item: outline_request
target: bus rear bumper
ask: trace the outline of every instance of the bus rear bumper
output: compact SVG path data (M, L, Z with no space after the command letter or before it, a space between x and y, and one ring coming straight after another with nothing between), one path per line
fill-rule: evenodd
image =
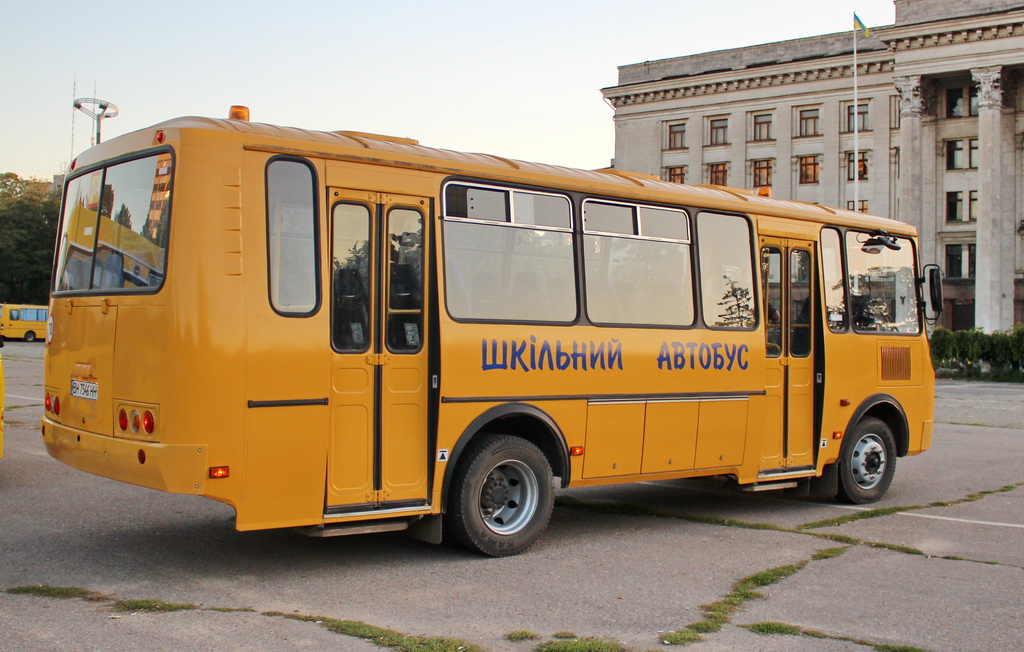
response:
M206 489L207 473L207 447L202 445L172 445L116 438L67 427L44 418L42 425L43 440L50 456L72 467L100 476L172 493L203 495Z

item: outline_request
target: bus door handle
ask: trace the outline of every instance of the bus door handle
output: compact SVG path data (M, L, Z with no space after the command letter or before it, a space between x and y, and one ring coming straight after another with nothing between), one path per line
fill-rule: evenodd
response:
M387 354L369 354L366 358L368 365L373 366L383 366L389 363L391 357Z

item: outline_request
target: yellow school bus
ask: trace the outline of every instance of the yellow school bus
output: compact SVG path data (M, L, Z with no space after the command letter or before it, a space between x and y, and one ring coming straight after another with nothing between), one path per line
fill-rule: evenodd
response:
M22 339L27 342L32 342L46 335L48 316L48 307L37 305L3 304L0 308L0 336L6 339Z
M52 334L46 354L44 440L50 455L76 468L146 487L212 498L234 506L238 530L290 527L315 536L403 530L439 542L443 527L466 547L495 557L520 552L537 540L551 516L555 478L562 488L721 475L745 490L810 489L859 504L879 499L891 485L897 458L926 451L932 440L934 378L924 326L929 297L913 228L901 222L718 187L684 186L618 170L587 171L425 147L413 140L352 132L320 132L251 122L242 114L229 119L179 118L105 142L80 156L66 182L52 293ZM112 220L137 236L103 243ZM146 262L137 275L127 259Z
M3 365L2 355L0 355L0 458L3 458L3 436L4 424L5 402L5 385ZM0 337L0 348L3 348L3 341Z

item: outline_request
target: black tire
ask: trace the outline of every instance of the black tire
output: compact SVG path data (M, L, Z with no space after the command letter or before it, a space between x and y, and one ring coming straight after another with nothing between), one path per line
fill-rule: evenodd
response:
M885 494L891 483L895 472L897 458L894 438L890 426L875 417L865 417L845 436L839 463L839 486L838 499L853 504L863 504L877 501Z
M27 331L24 336L24 341L27 342L34 342L36 338L35 332L31 331Z
M445 519L449 531L462 546L492 557L510 556L525 551L541 536L549 521L553 507L552 472L546 457L534 444L512 435L487 434L472 442L459 460L450 488Z

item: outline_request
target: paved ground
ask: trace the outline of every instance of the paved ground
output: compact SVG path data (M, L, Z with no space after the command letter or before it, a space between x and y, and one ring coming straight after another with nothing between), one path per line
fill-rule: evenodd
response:
M1024 574L1024 387L943 382L938 387L935 447L924 455L899 460L896 480L884 500L870 507L920 507L802 532L799 526L864 510L834 503L780 495L730 493L717 481L646 483L560 492L588 504L626 505L632 515L558 507L547 534L529 553L508 559L488 560L448 546L429 546L396 534L311 540L286 531L239 533L233 529L231 508L207 500L146 490L81 473L50 459L39 441L42 345L10 343L3 350L9 411L4 456L0 463L0 648L14 650L379 649L365 641L272 613L357 620L409 634L457 637L487 649L525 652L561 631L619 641L632 650L659 648L662 634L703 619L703 606L723 599L740 579L789 565L793 573L757 590L765 597L746 601L695 650L865 650L863 643L905 645L931 650L1022 650ZM144 599L196 604L205 608L164 614L115 610L113 599ZM37 585L79 587L105 597L94 601L6 593L5 589ZM755 634L742 627L769 620L824 633L831 638ZM536 632L541 641L510 643L503 636L516 629ZM817 551L839 547L839 556L814 560ZM807 532L843 535L845 543L818 538ZM643 515L639 510L655 509L685 518Z

